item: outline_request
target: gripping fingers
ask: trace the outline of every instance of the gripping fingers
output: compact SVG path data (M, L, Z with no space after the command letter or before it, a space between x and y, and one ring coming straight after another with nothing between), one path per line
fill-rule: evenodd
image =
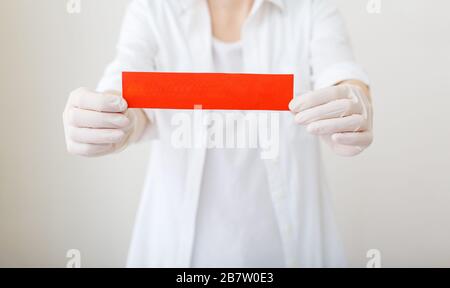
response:
M336 154L341 156L348 157L354 156L360 154L366 147L359 146L355 145L345 145L338 143L337 143L332 139L332 135L322 135L321 138L325 143L327 143Z
M74 155L76 155L86 157L93 157L102 156L110 153L113 149L113 144L93 144L77 143L72 141L68 141L70 142L67 142L67 148L68 152Z
M317 91L313 91L305 94L301 96L294 98L289 105L290 110L295 113L298 113L308 109L328 103L336 100L348 98L348 88L344 85L339 86L335 86L322 89Z
M109 113L86 110L81 109L73 107L68 110L68 116L69 124L76 127L85 128L124 128L130 125L130 121L126 115L119 113Z
M79 88L71 93L70 98L70 103L72 107L88 110L105 112L118 113L126 111L127 107L126 101L121 97L117 95L112 94L100 93L93 92L85 88Z
M80 128L71 126L73 127L68 127L68 132L70 140L77 143L92 144L117 144L123 141L125 137L124 131L117 129L100 129Z
M360 105L356 105L355 102L350 99L339 99L316 107L305 110L299 113L295 117L295 121L299 124L308 124L320 120L343 117L355 114L360 114L362 111Z
M311 123L307 127L308 132L317 135L323 135L339 133L348 132L357 132L366 131L368 127L367 126L367 122L365 118L361 115L352 115L347 117L323 120Z
M341 155L339 156L350 157L355 156L361 153L361 152L365 150L359 146L352 146L337 144L334 145L336 146L332 147L336 154Z
M351 145L367 147L370 146L373 140L373 136L371 132L358 132L354 133L350 132L351 133L337 133L332 135L332 140L336 143L343 145Z

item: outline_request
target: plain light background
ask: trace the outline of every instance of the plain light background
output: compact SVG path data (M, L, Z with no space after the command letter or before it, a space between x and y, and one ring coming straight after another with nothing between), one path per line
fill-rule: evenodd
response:
M114 48L127 0L82 0L82 14L67 14L66 1L56 0L0 0L0 106L0 267L65 267L67 249L80 249L83 267L124 267L135 214L144 178L148 151L145 145L135 146L121 154L99 159L86 159L70 156L66 153L62 125L62 112L69 92L80 86L95 87L106 65L114 57ZM351 159L335 157L324 146L324 158L336 208L336 214L352 267L365 267L367 249L380 249L383 267L433 267L450 266L450 114L448 110L450 104L450 2L446 0L382 0L381 14L369 14L366 9L367 0L338 0L351 34L357 59L368 71L372 79L376 117L375 124L375 141L372 147L361 156Z

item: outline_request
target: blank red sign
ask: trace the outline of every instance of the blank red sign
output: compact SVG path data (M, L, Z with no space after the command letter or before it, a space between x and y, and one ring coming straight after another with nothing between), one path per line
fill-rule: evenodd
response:
M129 108L179 109L192 109L196 106L202 105L202 109L211 110L262 110L287 111L289 103L293 97L294 75L268 74L234 74L212 73L171 73L149 72L123 72L123 96L128 103Z

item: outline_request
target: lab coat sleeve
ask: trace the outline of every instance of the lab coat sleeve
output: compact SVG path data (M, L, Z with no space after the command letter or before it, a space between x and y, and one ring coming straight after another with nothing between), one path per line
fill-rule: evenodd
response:
M116 56L112 63L108 65L97 87L97 91L101 92L112 91L122 91L122 71L139 72L155 71L156 42L154 39L151 27L151 22L148 4L146 0L133 0L129 5L125 14L116 50ZM156 134L152 124L154 116L152 110L145 110L145 113L149 120L147 126L139 140L153 139Z
M314 89L319 89L331 86L346 80L359 80L369 85L369 80L367 75L363 69L355 62L351 45L342 16L339 12L334 0L313 0L312 11L313 15L310 48L311 66Z

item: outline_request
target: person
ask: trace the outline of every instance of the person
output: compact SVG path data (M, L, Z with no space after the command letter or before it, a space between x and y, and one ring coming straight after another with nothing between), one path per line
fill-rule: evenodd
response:
M73 154L90 157L118 153L132 143L143 142L151 146L147 179L138 212L127 263L128 267L341 267L346 265L345 256L334 221L329 192L323 174L319 145L321 140L340 156L356 156L372 143L372 109L368 78L363 69L355 63L343 19L332 0L135 0L130 3L122 27L115 60L109 65L96 90L80 88L70 94L63 116L68 151ZM272 74L294 74L295 94L289 106L290 112L279 112L279 153L275 159L260 159L258 149L178 148L171 146L172 118L176 110L128 109L126 101L121 96L121 75L122 71L195 72L228 72Z

